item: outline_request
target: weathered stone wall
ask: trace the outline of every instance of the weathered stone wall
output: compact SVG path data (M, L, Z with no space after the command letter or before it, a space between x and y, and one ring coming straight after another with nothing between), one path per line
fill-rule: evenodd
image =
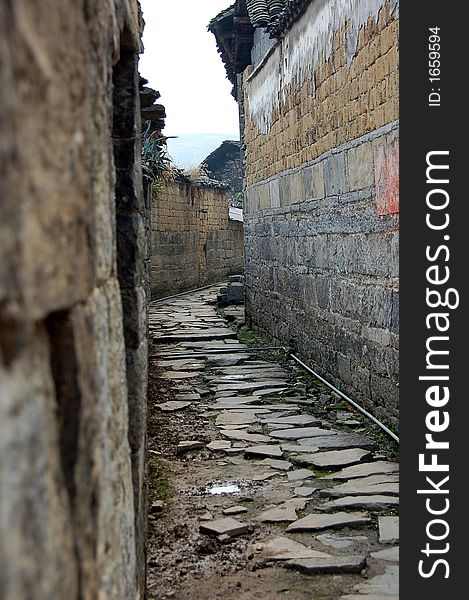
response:
M70 0L45 0L41 2L0 2L0 355L0 597L4 600L96 600L138 599L144 596L144 507L143 488L146 331L144 208L142 199L139 138L140 132L137 63L141 46L138 8L136 0L76 3Z
M228 192L226 188L195 184L188 182L173 181L166 184L158 190L156 198L152 203L151 236L151 291L154 298L204 285L204 284L223 279L227 274L240 271L243 266L243 223L229 219L228 208Z
M247 312L254 326L267 331L274 339L290 344L332 381L374 410L375 414L396 425L398 417L398 52L398 2L379 0L314 0L263 60L256 57L258 68L249 67L243 75L246 173L245 228Z

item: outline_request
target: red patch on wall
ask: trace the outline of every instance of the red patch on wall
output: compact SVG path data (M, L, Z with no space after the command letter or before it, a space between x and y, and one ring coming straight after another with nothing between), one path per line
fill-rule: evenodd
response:
M399 214L399 146L397 140L388 147L378 146L374 152L374 165L376 196L376 204L377 214L381 216L395 214Z

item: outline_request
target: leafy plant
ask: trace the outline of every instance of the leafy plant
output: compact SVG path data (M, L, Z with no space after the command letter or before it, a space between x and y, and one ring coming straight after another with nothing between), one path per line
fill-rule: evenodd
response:
M169 174L171 170L171 163L166 151L166 137L159 131L151 131L151 121L149 121L147 126L142 135L142 169L144 174L154 182L158 182L165 174Z

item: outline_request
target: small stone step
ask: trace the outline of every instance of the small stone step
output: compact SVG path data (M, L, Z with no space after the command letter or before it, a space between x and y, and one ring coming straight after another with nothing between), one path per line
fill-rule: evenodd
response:
M227 508L222 511L224 515L232 516L235 515L242 514L248 512L247 508L241 505L237 505Z
M337 556L312 558L308 559L295 559L287 561L285 566L308 574L329 573L360 573L366 564L366 557L362 555L350 555L345 557Z
M164 403L155 405L156 407L164 412L173 412L184 409L191 405L191 402L179 401L169 401Z
M375 461L369 463L351 466L343 469L336 473L331 474L325 477L325 479L341 479L345 480L377 474L396 473L399 471L399 465L396 463L385 461Z
M326 489L321 491L321 495L325 495L335 497L351 496L374 495L378 494L383 495L399 496L399 483L392 481L382 481L375 483L362 482L362 479L355 479L341 485L331 488Z
M381 516L378 518L379 532L379 539L380 543L387 544L394 544L399 543L399 517L395 516Z
M312 438L318 436L324 436L335 435L337 432L333 430L329 430L323 429L316 427L302 427L304 428L297 427L299 428L288 429L286 430L282 429L278 430L274 430L270 432L270 436L276 438L288 440L295 440L303 438Z
M242 523L231 517L227 517L202 524L199 527L200 532L205 534L217 536L222 535L228 535L231 537L235 537L249 532L249 524Z
M325 452L320 452L312 454L299 455L291 457L291 461L296 464L301 464L312 465L318 468L325 469L332 469L362 462L372 456L369 451L357 448L352 449L331 451Z
M178 443L177 449L177 453L183 453L185 452L199 449L204 448L205 444L203 442L194 440L185 440L187 441L182 441Z
M321 425L322 421L316 418L309 415L302 414L298 415L289 416L281 417L275 417L275 416L264 419L263 422L272 425L289 425L296 426L301 425L306 426Z
M348 526L359 526L367 524L371 522L370 518L366 516L366 513L356 512L352 512L348 513L344 512L339 512L332 514L311 514L291 524L287 528L287 532L302 531L317 531L330 528L338 528Z
M260 463L263 465L269 466L274 469L283 471L287 471L291 470L293 466L291 462L283 460L277 460L269 458L267 458Z
M399 546L395 546L393 547L384 549L379 551L373 552L370 555L371 557L376 559L394 562L399 562Z
M274 444L270 445L266 444L251 446L245 449L244 454L246 458L264 457L277 458L281 458L283 455L283 453L280 446Z
M267 510L261 513L256 519L263 522L275 523L280 522L292 522L297 520L296 510L305 508L306 500L300 499L291 499L276 507Z
M314 473L311 470L307 469L296 469L296 470L289 472L287 475L289 481L299 481L307 479L316 477Z
M258 443L260 444L269 442L270 440L269 436L267 436L260 434L251 434L242 430L237 430L221 429L220 432L224 437L235 440L240 441L244 441L256 444Z
M377 446L376 442L364 436L353 433L341 433L335 435L319 436L303 439L299 443L307 448L308 445L316 446L323 450L328 450L354 448L360 448L370 450L375 450Z
M377 495L366 495L362 496L347 496L335 499L325 503L318 507L325 510L334 510L340 508L348 509L361 508L368 510L377 510L399 505L399 498L391 496Z
M296 559L319 558L331 558L330 554L312 549L287 537L276 537L263 544L262 551L262 556L266 558L266 560L281 561Z

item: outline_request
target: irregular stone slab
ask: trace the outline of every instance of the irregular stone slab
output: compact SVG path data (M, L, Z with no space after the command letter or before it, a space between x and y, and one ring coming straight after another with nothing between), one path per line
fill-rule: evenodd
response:
M252 391L260 389L271 388L279 388L279 380L267 380L261 382L239 383L231 383L221 384L216 387L217 391Z
M367 524L372 521L365 513L355 512L353 513L339 512L332 514L311 514L291 524L287 527L287 531L316 531L331 528L338 528L346 526L359 526Z
M268 406L269 411L283 411L289 408L288 405L276 404L261 405L259 404L251 404L247 402L238 402L238 398L230 398L228 399L220 400L214 404L209 407L213 410L239 410L244 411L249 409L257 412L258 409L263 410Z
M279 394L287 390L289 388L284 387L280 387L274 388L274 387L266 390L262 389L253 391L253 395L260 397L269 395L272 396Z
M163 379L173 380L193 378L198 375L196 374L192 371L191 372L187 371L186 372L182 371L171 371L164 373L162 376Z
M399 543L399 517L395 516L381 516L378 518L379 532L379 539L380 543L387 544L394 544Z
M364 436L353 433L339 433L341 434L322 436L318 436L311 438L306 438L299 441L299 444L306 447L309 445L316 446L320 449L336 449L359 448L370 450L374 450L377 446L376 442Z
M195 441L187 440L186 441L182 441L178 443L177 449L177 453L182 453L188 451L204 448L205 444L202 442L194 440Z
M271 472L267 472L257 475L252 476L252 481L264 481L281 474L277 471L272 471Z
M328 495L334 497L351 496L374 495L379 494L397 496L399 495L399 482L393 482L365 483L360 479L355 479L343 484L322 491L320 495Z
M299 487L294 489L294 494L298 496L304 497L308 497L312 495L316 490L316 488L304 486Z
M199 527L200 532L209 535L227 535L231 537L235 537L247 533L249 530L249 525L242 523L231 517L227 517L202 524Z
M300 453L305 451L305 447L303 446L298 445L294 444L281 444L281 448L286 452L300 452ZM310 453L311 453L319 451L319 447L308 446L307 450L309 454Z
M228 430L243 430L247 431L249 424L243 424L239 425L231 424L229 425L218 425L218 427L230 429Z
M390 506L395 506L399 505L399 499L392 496L374 495L362 496L346 496L332 500L321 505L321 509L328 510L339 508L364 508L368 510L377 510L386 508Z
M201 397L199 393L178 393L180 394L176 394L176 396L177 400L182 401L197 401L201 399Z
M321 534L316 536L316 539L325 545L333 547L337 549L343 549L352 546L354 543L362 541L367 541L368 538L365 536L341 536L337 534Z
M157 408L165 412L172 412L184 409L191 405L191 402L179 401L169 401L164 403L155 405Z
M296 428L285 430L275 430L270 433L271 437L282 439L286 439L293 440L304 438L311 438L317 436L324 436L335 435L337 432L334 430L329 430L323 429L316 427L306 427L304 428Z
M329 554L309 548L306 546L300 543L285 537L277 537L265 543L262 549L262 556L266 557L268 560L277 561L311 558L330 558Z
M221 429L220 432L224 437L231 439L244 441L256 444L258 443L260 444L269 442L270 440L269 436L267 436L260 434L253 434L245 432L241 430L237 430Z
M273 417L263 420L263 422L272 425L284 425L282 424L291 425L304 426L321 425L322 421L316 418L309 415L304 414L295 415L282 417Z
M258 445L249 447L245 449L245 457L259 457L259 456L275 458L280 458L284 455L279 445L266 445Z
M394 562L399 562L399 546L395 546L391 548L387 548L379 551L373 552L370 555L371 557L376 559Z
M256 519L265 522L275 523L278 522L292 522L297 520L296 510L292 505L287 507L278 507L267 510L260 514Z
M171 334L154 335L153 340L159 344L164 344L185 341L197 341L208 340L206 341L225 339L235 339L237 334L230 329L224 330L220 328L193 332L188 331L186 332L182 331Z
M365 477L351 479L337 485L332 489L348 489L346 488L354 489L358 486L370 486L379 484L388 483L399 483L399 473L392 473L390 474L382 474L372 475ZM326 477L330 480L330 475Z
M332 469L362 462L367 458L371 456L370 452L362 449L354 448L352 449L340 450L324 452L320 452L313 454L299 455L291 458L292 462L299 464L305 464L312 465L318 468L325 469Z
M288 480L291 481L298 481L315 477L315 475L311 470L305 469L298 469L287 473Z
M271 468L283 471L289 471L293 466L291 462L283 460L277 460L269 458L266 459L260 464L270 466Z
M257 422L259 420L254 414L250 413L235 413L226 411L219 415L214 423L218 426L250 424Z
M377 575L371 578L364 583L358 585L353 589L362 594L368 594L360 597L364 600L369 597L368 595L383 596L388 600L390 596L399 597L399 565L386 565L385 573L381 575Z
M351 479L361 477L365 477L371 475L378 474L395 473L399 471L399 465L400 464L386 461L376 461L363 464L351 466L343 469L341 471L326 476L325 479Z
M297 520L296 510L304 508L306 501L299 499L292 499L276 507L267 510L261 513L257 518L258 521L275 523L278 522L292 522Z
M366 564L366 557L362 555L351 555L344 557L340 556L322 557L306 559L293 559L286 562L286 567L301 571L308 574L329 573L360 573Z
M224 365L238 365L242 362L249 359L249 354L233 353L234 354L223 353L221 354L213 354L207 357L210 364L214 363L221 366Z
M237 505L225 509L222 511L224 515L228 515L233 516L231 515L236 515L248 512L247 508L241 505Z
M232 448L231 447L231 442L222 440L214 440L205 446L211 450L216 451L221 451Z

